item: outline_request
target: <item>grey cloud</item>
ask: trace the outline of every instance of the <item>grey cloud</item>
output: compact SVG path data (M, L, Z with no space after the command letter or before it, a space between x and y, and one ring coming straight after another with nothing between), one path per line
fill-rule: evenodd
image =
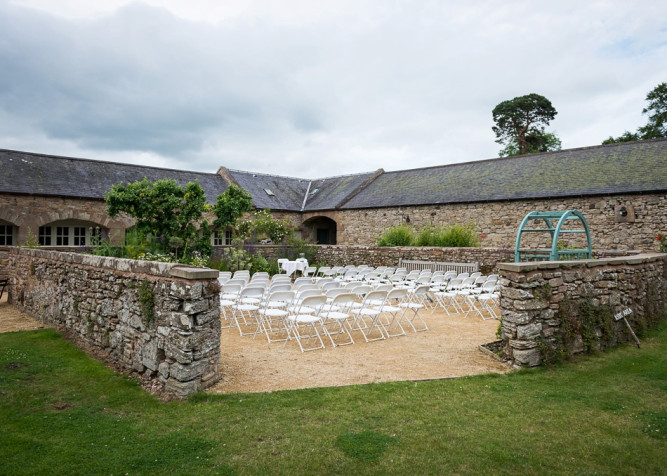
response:
M45 152L57 154L64 150L93 158L147 156L170 167L215 171L218 166L310 177L383 169L388 170L490 158L500 149L491 130L491 110L500 101L535 91L550 98L559 113L553 124L566 147L593 146L606 137L637 128L645 93L667 77L665 31L660 19L667 15L667 7L650 1L647 15L622 1L587 4L565 1L547 5L497 0L458 4L447 2L351 2L337 7L336 14L300 17L296 10L287 22L274 19L253 3L254 10L214 24L183 20L167 10L135 3L93 20L72 20L0 2L0 130L10 144L30 150L37 136Z

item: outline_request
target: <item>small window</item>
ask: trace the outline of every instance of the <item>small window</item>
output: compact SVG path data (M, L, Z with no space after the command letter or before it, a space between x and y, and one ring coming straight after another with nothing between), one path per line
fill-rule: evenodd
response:
M73 227L73 234L74 234L73 238L74 246L85 246L86 244L86 228L84 227Z
M56 229L56 246L69 246L69 227L58 226Z
M13 246L13 225L0 225L0 246Z
M275 195L272 191L272 190L268 188L264 188L264 192L265 191L267 195L271 196L275 196Z
M219 231L214 231L213 236L213 246L226 246L231 245L232 239L232 230L227 230L223 232Z
M52 228L49 226L43 226L39 227L39 245L42 246L51 246L51 244Z

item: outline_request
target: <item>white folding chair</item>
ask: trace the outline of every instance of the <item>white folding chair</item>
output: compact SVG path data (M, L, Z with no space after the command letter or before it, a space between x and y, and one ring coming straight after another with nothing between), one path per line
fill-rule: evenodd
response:
M226 284L222 286L219 296L220 298L220 304L221 316L224 320L226 324L221 324L221 328L230 328L236 326L233 314L233 308L236 304L243 286L240 284Z
M313 266L309 266L303 271L302 275L305 277L311 277L309 276L315 277L315 276L317 272L317 267Z
M322 290L323 291L325 291L333 289L340 289L340 283L338 282L333 281L331 282L327 282L320 286L319 282L318 285Z
M406 335L406 333L400 322L406 310L402 305L406 300L408 293L408 289L402 288L392 290L387 293L384 305L383 304L381 317L378 319L378 323L387 337L394 337ZM391 329L397 328L395 332Z
M382 330L381 325L378 324L378 320L383 311L383 306L387 296L387 291L371 291L366 294L359 308L353 311L354 317L352 324L352 330L360 330L366 342L369 342L377 340L386 339L385 333ZM378 330L379 336L373 338L371 335L374 329Z
M333 347L352 344L354 341L346 323L350 318L350 314L352 310L352 306L356 299L356 295L350 292L337 294L333 299L330 307L327 311L325 305L320 314L323 329L325 333L329 338ZM347 340L341 343L337 340L342 336L347 336ZM334 329L330 329L330 325L335 325ZM336 335L336 341L334 338Z
M259 310L262 328L266 336L269 343L285 341L288 337L286 319L289 313L288 310L294 299L295 295L294 291L277 291L270 293L263 308Z
M404 308L403 320L407 322L412 328L414 332L420 332L429 330L427 325L419 314L419 311L427 306L426 302L428 298L428 294L430 289L430 285L426 284L418 286L410 295L411 299L400 304L400 307ZM415 327L415 321L422 323L419 328ZM411 311L411 314L410 314L406 311Z
M260 286L247 286L241 290L237 303L233 306L235 323L241 336L252 334L261 331L260 320L258 313L262 299L264 295L264 287ZM245 333L242 327L247 327L251 329L255 326L255 331Z
M475 305L475 309L480 316L485 320L488 319L484 316L483 311L487 311L489 313L490 319L498 319L499 315L496 311L499 305L499 293L497 289L497 284L493 281L487 282L482 286L482 293L475 295L475 301L481 305L481 309Z
M318 315L320 307L326 303L326 296L320 295L318 296L311 296L304 298L294 312L289 314L286 319L288 336L288 340L294 338L297 342L302 352L324 348L324 344L317 328L321 321ZM315 341L314 345L308 346L313 339Z
M433 295L444 312L449 315L456 314L462 312L459 308L457 300L457 294L463 280L455 278L448 282L447 288L443 291L433 293ZM453 308L453 312L449 310Z

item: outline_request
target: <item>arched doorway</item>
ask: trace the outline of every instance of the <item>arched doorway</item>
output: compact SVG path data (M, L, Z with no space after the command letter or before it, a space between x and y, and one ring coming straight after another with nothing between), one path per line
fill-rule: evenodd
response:
M337 243L337 224L333 219L323 216L317 216L306 220L303 224L303 234L317 244L330 244L332 245Z

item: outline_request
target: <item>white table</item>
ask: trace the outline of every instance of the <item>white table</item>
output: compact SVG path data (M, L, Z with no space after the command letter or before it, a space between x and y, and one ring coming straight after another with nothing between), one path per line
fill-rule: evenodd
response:
M300 258L294 261L284 260L279 260L281 268L285 271L288 276L292 274L296 271L300 271L303 272L308 266L308 262L305 258Z

